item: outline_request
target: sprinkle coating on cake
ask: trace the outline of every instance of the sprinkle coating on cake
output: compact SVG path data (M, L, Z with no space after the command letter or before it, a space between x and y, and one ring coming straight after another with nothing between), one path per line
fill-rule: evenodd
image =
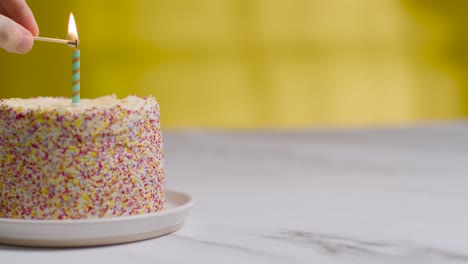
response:
M79 219L102 218L146 214L164 209L164 186L165 180L163 144L160 123L159 106L154 97L140 98L133 95L119 101L114 95L95 99L82 99L79 107L72 107L69 98L50 98L8 99L0 100L0 217L20 219Z

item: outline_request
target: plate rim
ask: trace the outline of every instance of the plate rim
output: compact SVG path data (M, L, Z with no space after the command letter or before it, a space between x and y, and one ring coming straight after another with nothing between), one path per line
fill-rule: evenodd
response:
M183 222L161 229L136 234L117 236L109 236L88 238L72 239L36 239L0 237L0 246L4 245L18 247L51 248L75 248L92 247L107 246L130 243L152 239L158 237L167 235L176 231L183 226L184 222Z

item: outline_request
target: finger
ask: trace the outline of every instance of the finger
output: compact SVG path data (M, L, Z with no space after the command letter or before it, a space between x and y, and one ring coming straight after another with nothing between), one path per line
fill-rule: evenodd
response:
M21 25L32 33L32 35L37 36L39 33L39 29L37 23L33 14L31 10L25 1L26 0L0 0L8 16L9 17L16 22Z
M9 52L19 53L22 54L27 52L31 50L34 43L33 37L29 31L11 19L7 17L0 15L0 47L4 49Z

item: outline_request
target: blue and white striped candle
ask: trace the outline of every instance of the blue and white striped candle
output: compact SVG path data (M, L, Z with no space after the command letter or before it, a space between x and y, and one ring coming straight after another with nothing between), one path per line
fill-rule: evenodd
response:
M72 60L72 106L79 106L80 100L80 51L78 47L79 40L75 21L74 17L72 13L70 13L68 28L68 38L74 48Z
M77 106L80 102L80 50L76 49L75 49L73 53L72 68L73 69L72 74L72 104Z

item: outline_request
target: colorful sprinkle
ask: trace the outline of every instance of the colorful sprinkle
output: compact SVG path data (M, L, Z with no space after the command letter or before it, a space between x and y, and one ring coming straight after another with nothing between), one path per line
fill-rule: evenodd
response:
M0 99L0 217L18 219L78 219L103 218L145 214L163 210L165 197L164 190L165 177L163 144L160 126L159 106L154 97L140 98L133 96L120 100L110 96L93 99L81 99L81 107L72 107L68 98Z

